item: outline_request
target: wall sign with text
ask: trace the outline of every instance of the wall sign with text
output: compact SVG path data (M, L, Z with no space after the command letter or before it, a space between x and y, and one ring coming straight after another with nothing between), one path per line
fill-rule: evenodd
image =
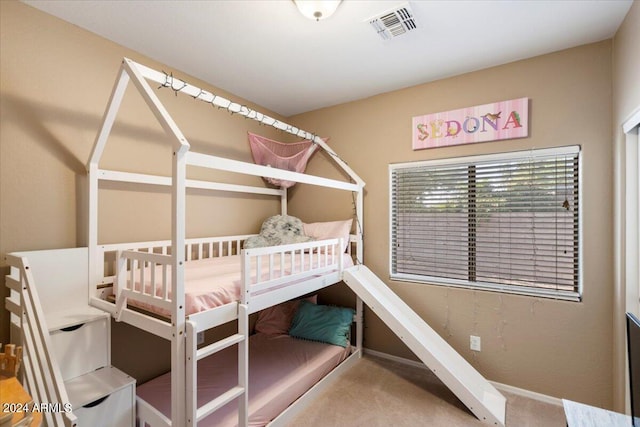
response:
M412 117L413 139L412 145L414 150L508 139L528 137L528 98L517 99L482 105L444 112Z

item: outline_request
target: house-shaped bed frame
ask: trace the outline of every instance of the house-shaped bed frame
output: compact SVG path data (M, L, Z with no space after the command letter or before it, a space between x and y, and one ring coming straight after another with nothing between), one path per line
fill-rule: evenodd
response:
M104 311L117 319L171 341L171 421L144 402L138 401L137 414L140 424L186 426L193 425L228 402L239 399L238 425L247 424L248 316L270 306L305 295L343 280L356 294L356 337L351 356L334 371L342 371L362 355L362 322L363 304L367 304L460 399L481 420L492 425L505 425L505 398L363 264L346 266L341 255L342 241L338 239L257 249L242 249L242 242L249 236L233 236L221 238L187 239L185 228L185 201L188 188L269 195L281 198L281 214L287 214L287 190L186 179L187 167L193 166L297 182L354 192L357 219L360 226L350 238L347 253L362 261L363 190L365 183L320 137L167 75L125 58L111 95L88 165L89 192L88 304ZM189 143L147 82L154 82L238 115L312 141L327 152L354 182L345 182L192 152ZM98 191L101 180L171 187L172 231L169 241L101 245L98 241ZM100 160L129 82L133 84L173 142L172 176L166 177L100 169ZM185 265L192 260L219 257L238 254L241 259L241 291L239 300L203 312L187 313L185 297ZM238 346L238 386L203 406L197 406L197 361L230 345ZM30 301L36 300L31 316L38 313L38 297L33 298L34 280L29 268L28 252L6 257L12 268L11 289ZM238 319L238 333L201 348L197 347L196 333ZM276 271L274 259L302 259L302 267L286 273ZM168 315L168 322L130 307L133 302L160 308ZM104 286L116 285L115 302L104 299ZM23 316L22 323L26 325L25 312L16 308L15 297L6 303L13 307L12 313ZM131 285L138 279L140 284L150 280L152 289ZM63 386L58 385L58 400L65 397ZM40 363L33 354L31 363ZM288 417L280 417L277 421L287 421ZM297 286L286 286L293 280Z

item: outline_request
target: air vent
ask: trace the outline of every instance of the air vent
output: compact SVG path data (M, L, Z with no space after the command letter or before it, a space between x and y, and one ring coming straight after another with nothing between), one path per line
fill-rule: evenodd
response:
M388 40L402 35L417 28L416 22L412 11L407 2L391 10L389 10L368 20L370 24L383 40Z

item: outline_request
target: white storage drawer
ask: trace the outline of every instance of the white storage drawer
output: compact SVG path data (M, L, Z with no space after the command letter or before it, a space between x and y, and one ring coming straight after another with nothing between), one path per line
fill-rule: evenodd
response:
M95 320L50 332L51 342L53 350L60 368L63 379L68 380L108 365L109 345L108 318L100 318Z
M78 419L78 426L97 427L132 427L135 423L135 380L114 367L107 367L74 379L66 383L68 394L73 407L73 412Z
M78 417L78 426L105 427L132 427L134 422L133 403L134 396L133 384L127 387L81 407L76 410L74 409L74 414Z

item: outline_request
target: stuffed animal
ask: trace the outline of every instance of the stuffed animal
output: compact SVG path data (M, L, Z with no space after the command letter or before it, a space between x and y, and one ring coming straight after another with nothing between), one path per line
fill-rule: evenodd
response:
M268 218L263 223L259 235L251 237L245 240L244 245L245 249L251 248L289 244L306 242L316 240L304 234L302 221L297 217L285 215L277 215Z

